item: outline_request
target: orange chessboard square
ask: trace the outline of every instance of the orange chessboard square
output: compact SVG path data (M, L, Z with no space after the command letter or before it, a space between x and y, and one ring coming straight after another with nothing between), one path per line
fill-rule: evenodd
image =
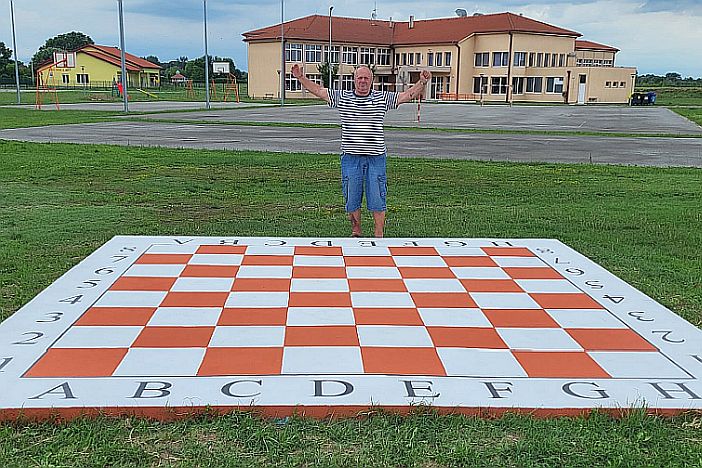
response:
M143 254L134 264L187 264L190 259L192 258L192 254Z
M533 293L529 295L544 309L599 309L603 307L589 296L583 293Z
M320 247L296 246L294 250L294 255L313 256L342 256L342 251L341 247Z
M513 279L563 279L563 277L555 270L549 267L506 267L502 269Z
M145 326L149 321L157 308L139 307L93 307L87 310L74 325L79 326Z
M354 308L354 312L355 320L357 325L390 325L413 326L424 326L423 322L417 310L409 308Z
M25 377L102 377L111 376L127 353L127 348L95 348L69 349L53 348L48 350L40 360L26 372Z
M239 292L256 292L260 291L279 292L286 292L290 291L291 280L284 278L267 278L263 279L259 278L236 278L232 286L232 291Z
M490 279L461 279L460 281L464 288L469 292L523 292L522 288L512 280Z
M220 315L217 326L285 326L287 319L287 308L225 308Z
M488 255L498 257L504 256L509 257L536 257L528 248L520 247L483 247L482 250Z
M162 307L223 307L229 296L229 292L169 292L160 305Z
M197 375L202 376L251 375L276 375L281 374L283 354L283 347L238 347L236 348L208 348Z
M284 346L359 346L358 334L355 326L287 326L285 334Z
M456 256L443 257L446 264L451 267L497 267L497 265L491 257L487 256L466 256L464 257Z
M632 330L628 329L566 329L567 333L584 349L590 351L656 351L658 349Z
M545 311L541 309L486 309L482 311L495 328L506 328L510 327L517 328L559 328L558 323Z
M110 288L111 290L122 291L169 291L175 282L177 278L173 277L120 277Z
M374 374L396 374L445 376L446 372L435 348L405 347L362 347L361 352L363 363L365 373Z
M289 296L289 307L351 307L351 297L349 293L343 292L291 292Z
M239 266L227 265L187 265L180 275L182 277L202 277L225 278L231 278L235 277L239 269Z
M595 362L589 355L584 352L566 352L546 351L542 352L530 351L513 351L512 353L526 372L529 377L544 378L610 378L610 375Z
M132 345L131 348L180 348L207 347L214 332L215 327L182 327L161 326L157 327L145 327L141 332Z
M242 265L249 266L293 266L293 256L281 255L247 255L243 257Z

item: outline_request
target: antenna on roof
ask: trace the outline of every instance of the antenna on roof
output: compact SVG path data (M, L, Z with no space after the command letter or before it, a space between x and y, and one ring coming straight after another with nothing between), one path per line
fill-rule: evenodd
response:
M372 11L371 18L372 20L376 20L377 18L377 2L378 1L374 2L374 8Z
M467 12L465 9L459 8L455 10L456 15L459 17L465 17L467 16Z

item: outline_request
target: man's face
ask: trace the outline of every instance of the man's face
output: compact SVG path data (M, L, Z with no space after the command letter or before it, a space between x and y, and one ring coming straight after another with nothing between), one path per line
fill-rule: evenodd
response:
M371 90L372 86L372 79L373 81L372 72L367 68L363 67L358 69L355 73L354 77L355 93L360 96L365 96L369 94Z

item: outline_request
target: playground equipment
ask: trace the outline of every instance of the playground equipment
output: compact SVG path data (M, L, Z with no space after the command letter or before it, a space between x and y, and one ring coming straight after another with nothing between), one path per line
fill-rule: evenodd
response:
M75 53L63 52L54 52L54 59L52 64L47 68L43 70L37 70L36 75L35 109L41 110L44 99L44 95L49 95L55 104L56 110L60 110L59 100L55 80L56 69L75 68ZM46 72L46 78L44 75Z
M236 102L239 103L240 99L237 80L235 74L228 73L227 80L225 84L223 101L227 103L233 91L235 96Z
M194 99L195 98L195 94L193 88L193 81L192 79L188 79L187 81L186 79L186 97Z

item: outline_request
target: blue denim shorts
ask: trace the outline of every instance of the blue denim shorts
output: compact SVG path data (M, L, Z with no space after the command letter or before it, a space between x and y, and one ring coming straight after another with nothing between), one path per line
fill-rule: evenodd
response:
M345 203L346 212L353 212L360 209L364 192L366 197L366 206L369 211L386 211L387 178L386 173L386 154L372 156L343 153L341 157L342 187Z

